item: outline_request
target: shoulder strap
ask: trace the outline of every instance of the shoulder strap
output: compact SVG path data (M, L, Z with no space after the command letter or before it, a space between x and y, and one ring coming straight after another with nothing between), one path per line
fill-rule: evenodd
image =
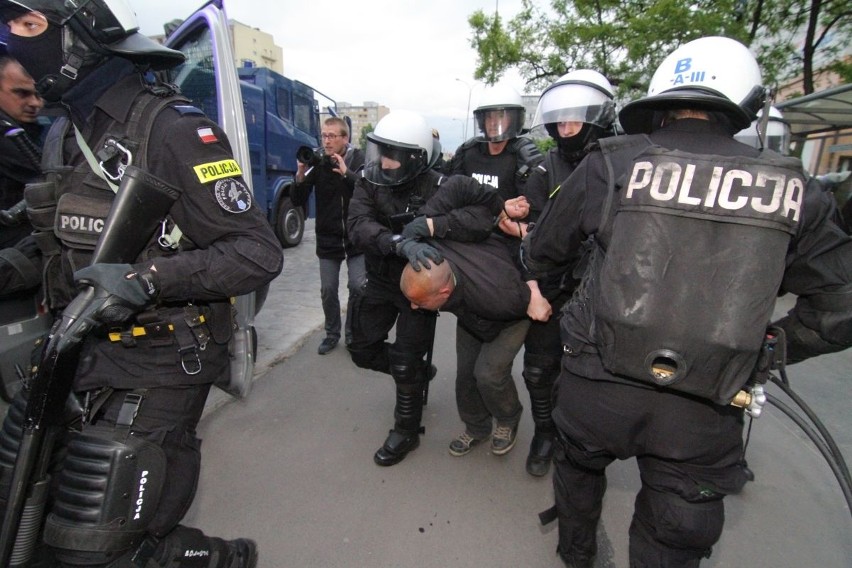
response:
M597 238L598 242L608 242L609 233L612 227L612 220L610 212L618 180L616 176L616 170L613 164L616 163L620 166L618 170L619 176L623 175L623 166L628 158L631 162L640 149L653 145L653 143L646 134L627 136L615 136L598 140L605 165L608 184L600 221L598 225Z

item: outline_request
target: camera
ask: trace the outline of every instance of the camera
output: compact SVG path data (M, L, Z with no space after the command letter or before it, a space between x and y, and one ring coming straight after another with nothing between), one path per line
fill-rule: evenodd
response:
M306 146L300 146L296 153L297 160L305 164L309 167L314 167L318 166L327 167L332 170L337 167L337 162L329 155L325 154L321 148L316 149Z

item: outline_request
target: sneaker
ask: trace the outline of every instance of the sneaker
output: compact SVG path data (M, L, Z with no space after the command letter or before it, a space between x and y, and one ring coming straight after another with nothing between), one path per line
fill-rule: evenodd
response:
M449 448L449 453L454 456L459 457L465 455L471 451L473 447L483 441L483 438L476 438L472 436L466 431L465 431L450 443Z
M515 427L497 425L492 437L491 450L494 455L503 455L509 452L515 446L517 431Z
M339 339L332 337L326 337L321 343L318 348L318 354L323 355L327 354L337 346Z

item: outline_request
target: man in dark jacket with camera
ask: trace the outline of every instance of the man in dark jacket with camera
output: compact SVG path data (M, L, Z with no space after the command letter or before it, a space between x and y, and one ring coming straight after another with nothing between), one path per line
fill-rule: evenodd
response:
M363 254L354 247L347 235L346 226L349 204L360 171L364 163L363 151L349 144L349 128L345 121L338 117L330 117L324 121L321 134L323 146L320 151L297 155L296 182L290 195L294 205L305 207L312 190L316 192L316 253L319 259L322 307L324 312L326 336L318 348L318 354L323 355L331 351L339 342L341 331L340 302L338 296L340 266L343 261L347 262L349 296L345 332L345 339L347 346L351 341L351 310L354 299L364 285L366 274Z

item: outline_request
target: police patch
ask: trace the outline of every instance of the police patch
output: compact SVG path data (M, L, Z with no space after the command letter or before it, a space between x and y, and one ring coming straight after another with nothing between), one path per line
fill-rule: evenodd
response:
M240 180L233 178L218 180L214 187L214 194L221 208L230 213L242 213L247 211L251 208L252 202L252 196L247 186Z
M242 175L241 169L235 160L230 159L217 162L212 162L198 165L193 167L200 183L208 183L219 179L230 178L235 176Z

